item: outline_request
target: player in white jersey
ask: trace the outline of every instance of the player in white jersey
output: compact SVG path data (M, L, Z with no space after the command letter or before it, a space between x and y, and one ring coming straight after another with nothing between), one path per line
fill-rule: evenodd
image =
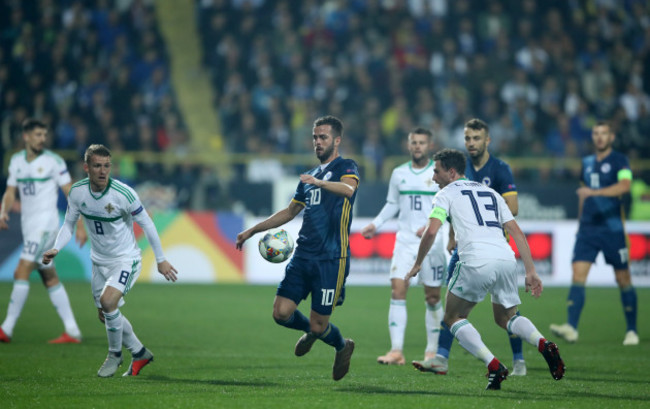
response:
M71 179L64 161L60 156L44 148L47 136L47 125L37 119L26 119L22 125L25 149L13 155L10 161L6 190L2 198L2 205L0 211L0 230L8 229L9 213L14 204L17 190L20 196L21 220L23 247L19 262L14 273L14 285L10 298L6 317L0 328L0 342L9 343L12 338L15 325L21 313L29 292L29 277L34 268L38 271L56 310L63 322L65 330L61 336L48 342L51 343L80 343L81 333L74 316L66 290L60 281L54 265L46 266L40 263L42 253L53 245L59 225L59 214L57 208L59 187L67 197L71 187ZM76 236L78 243L83 247L87 238L83 225L79 223Z
M516 314L519 300L517 282L517 264L513 253L503 234L503 228L512 236L519 250L526 272L526 292L530 291L534 297L539 297L543 289L542 283L536 272L526 238L514 218L502 196L492 189L480 183L467 180L464 176L466 165L465 155L458 150L444 149L435 154L434 180L442 188L435 198L426 230L422 237L416 261L405 280L416 276L444 221L450 219L454 230L460 259L449 282L445 308L444 321L461 346L484 363L488 369L488 384L486 389L500 389L501 382L507 378L508 370L490 351L482 341L479 333L467 319L473 307L487 295L491 294L495 322L504 329L510 331L536 347L544 357L554 379L559 380L564 376L565 367L556 344L546 339L528 318Z
M403 278L415 260L419 243L431 208L431 200L439 189L437 184L432 181L433 171L433 163L428 155L432 144L432 134L428 129L416 128L408 134L408 149L412 160L394 169L391 176L386 203L374 221L360 231L365 238L370 239L385 222L398 214L398 229L390 271L391 287L391 296L388 319L391 348L388 353L377 358L378 363L402 365L406 362L403 353L404 336L407 322L406 296L410 283ZM441 235L423 262L422 273L419 277L419 282L423 284L425 296L425 324L427 336L427 344L425 350L425 359L433 358L437 349L438 335L443 313L442 304L440 300L440 289L446 265L445 249Z
M91 145L86 151L84 158L84 169L88 174L88 178L74 184L70 192L65 219L52 249L44 253L43 260L45 264L49 263L70 240L74 223L83 215L91 240L92 279L91 287L100 320L105 323L109 346L108 356L98 372L98 377L112 377L123 361L122 354L122 344L133 354L131 364L124 376L136 376L144 366L153 360L153 355L137 338L129 321L121 313L119 309L124 303L123 296L127 294L135 283L141 271L141 253L137 245L133 229L133 221L137 222L142 228L154 252L158 266L158 270L167 280L176 281L177 271L165 258L157 231L153 222L143 207L135 191L128 186L110 177L111 163L111 152L102 145Z

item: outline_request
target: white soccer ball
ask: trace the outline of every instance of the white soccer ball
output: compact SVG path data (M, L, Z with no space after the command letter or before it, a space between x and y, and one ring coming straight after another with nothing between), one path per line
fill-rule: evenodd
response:
M272 263L281 263L288 259L292 253L294 248L294 241L287 231L283 229L269 229L259 241L259 251L263 258Z

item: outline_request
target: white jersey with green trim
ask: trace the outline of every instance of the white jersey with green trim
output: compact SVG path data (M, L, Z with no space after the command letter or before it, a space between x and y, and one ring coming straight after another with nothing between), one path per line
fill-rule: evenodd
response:
M9 176L7 180L7 186L16 187L19 192L21 204L21 226L24 237L29 232L33 233L37 231L56 231L59 227L59 214L57 208L57 203L59 191L59 187L68 184L71 180L65 161L57 154L48 150L43 150L41 154L31 161L27 161L26 151L22 150L13 155L9 164Z
M133 217L144 210L137 194L132 188L117 180L110 178L106 189L102 192L91 192L89 178L85 178L73 185L68 198L68 214L66 218L77 220L79 216L83 216L91 241L91 260L98 264L111 263L123 258L137 258L141 256L141 252L137 244L133 228Z
M514 219L513 215L502 196L494 190L478 182L461 179L449 184L438 193L433 202L434 207L430 216L443 220L450 218L455 234L460 261L493 259L508 260L515 260L514 254L503 233L503 224Z
M432 207L432 200L439 190L438 185L432 180L433 174L434 162L430 161L426 167L421 169L413 169L411 160L395 168L391 175L387 197L387 205L397 205L399 210L398 221L398 231L396 237L396 241L407 244L418 244L420 240L416 233L421 228L426 226L429 213ZM440 243L443 240L435 240Z

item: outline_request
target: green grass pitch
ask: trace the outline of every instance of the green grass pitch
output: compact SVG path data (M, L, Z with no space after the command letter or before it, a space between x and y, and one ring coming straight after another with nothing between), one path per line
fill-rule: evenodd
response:
M530 345L524 344L528 376L507 378L500 391L485 391L485 367L456 344L452 350L449 375L443 376L417 372L410 366L380 366L375 359L389 349L387 314L390 291L389 287L349 287L345 305L335 311L332 321L340 327L344 336L354 338L356 345L350 373L338 383L330 379L334 350L320 341L307 356L296 358L292 349L300 333L277 326L270 316L275 287L242 285L169 285L139 284L133 288L122 311L131 321L140 339L155 353L155 361L137 377L101 379L95 375L106 355L107 344L104 326L98 321L88 283L65 283L85 340L79 345L48 345L46 341L61 334L62 326L41 283L32 281L30 295L10 344L0 344L0 408L370 408L643 408L650 408L650 289L638 289L640 346L622 347L624 327L618 290L614 288L589 288L580 328L580 342L572 345L557 341L568 369L563 380L554 382L541 355ZM538 301L522 292L522 310L546 336L550 336L549 323L565 321L566 288L548 288ZM409 323L405 343L406 360L422 359L425 344L423 292L420 287L413 287L408 298ZM476 308L470 318L488 346L509 367L512 362L506 334L493 323L487 299ZM4 317L12 283L1 283L0 288L0 319ZM125 361L118 375L126 370L131 355L125 350ZM309 303L305 301L300 309L307 312Z

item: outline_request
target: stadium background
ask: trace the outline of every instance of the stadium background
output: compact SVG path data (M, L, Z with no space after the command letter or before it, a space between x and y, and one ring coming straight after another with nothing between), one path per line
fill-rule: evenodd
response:
M632 266L635 285L650 285L650 96L650 21L648 1L460 0L359 0L337 1L202 0L193 2L130 0L63 1L45 0L20 1L0 0L0 187L4 191L9 156L22 147L20 124L27 115L39 118L51 125L51 147L65 157L74 179L82 178L81 154L90 143L105 143L115 154L114 176L134 186L155 218L166 252L189 282L275 282L278 278L275 267L262 262L254 249L234 252L234 237L244 226L284 205L294 189L299 172L314 165L310 134L312 119L323 114L336 114L347 124L342 154L358 161L363 179L355 209L355 232L382 208L391 168L408 159L403 141L411 127L422 126L433 129L437 147L462 147L462 124L469 118L477 116L491 124L491 153L511 163L520 194L520 220L534 244L539 269L552 284L567 284L577 206L575 191L580 157L589 152L590 128L599 117L611 120L618 135L615 147L631 157L635 180L626 206L635 223L630 225ZM395 230L389 226L385 234L368 243L353 234L352 282L387 283L385 272ZM13 212L11 230L0 232L0 280L11 280L20 245L19 215ZM63 279L89 279L88 247L79 250L69 244L59 265ZM142 280L156 280L146 240L139 240L145 252ZM590 283L614 285L612 277L599 262L598 273L590 276Z

